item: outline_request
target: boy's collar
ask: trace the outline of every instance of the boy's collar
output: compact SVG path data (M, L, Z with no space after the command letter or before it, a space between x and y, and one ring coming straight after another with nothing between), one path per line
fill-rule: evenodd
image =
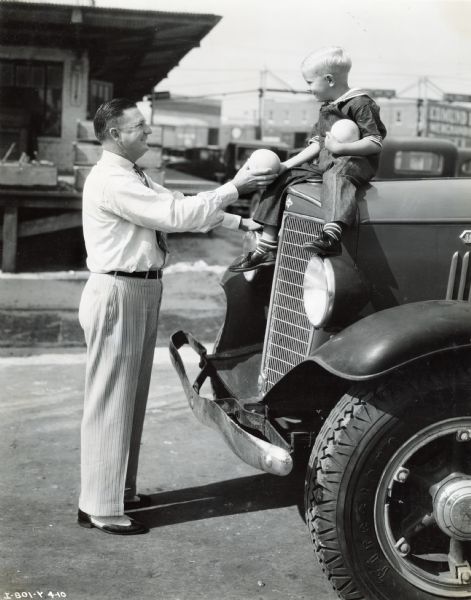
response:
M328 104L333 105L338 104L338 103L352 99L352 98L364 95L368 95L367 91L360 88L352 88L346 92L336 99L330 102L328 102Z

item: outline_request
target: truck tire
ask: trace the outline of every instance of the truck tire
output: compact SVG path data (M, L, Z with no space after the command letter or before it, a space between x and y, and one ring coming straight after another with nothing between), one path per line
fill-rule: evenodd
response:
M447 364L419 372L397 374L382 382L355 385L336 405L326 420L316 439L306 471L305 494L306 519L319 562L340 597L346 600L430 600L471 597L471 367L466 364Z

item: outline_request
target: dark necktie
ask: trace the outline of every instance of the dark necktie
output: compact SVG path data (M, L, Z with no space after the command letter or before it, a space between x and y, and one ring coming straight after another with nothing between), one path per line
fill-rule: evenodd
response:
M168 247L165 233L160 231L156 230L156 235L157 243L159 247L165 255L168 253ZM139 177L142 182L146 187L150 187L149 186L148 182L143 170L137 165L133 163L133 169Z

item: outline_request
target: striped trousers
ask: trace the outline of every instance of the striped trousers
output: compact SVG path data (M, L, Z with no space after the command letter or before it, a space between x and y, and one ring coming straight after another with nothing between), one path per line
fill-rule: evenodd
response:
M133 497L136 492L136 481L140 446L152 368L162 290L162 280L128 278L101 274L91 274L83 290L79 310L79 320L84 332L87 348L84 408L81 429L81 490L79 504L80 509L95 516L111 516L124 514L124 497Z

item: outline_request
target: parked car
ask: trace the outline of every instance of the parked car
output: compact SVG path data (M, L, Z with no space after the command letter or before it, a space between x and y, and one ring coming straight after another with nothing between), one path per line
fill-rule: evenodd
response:
M456 170L456 177L471 177L471 148L458 148L458 152Z
M208 180L220 182L223 180L225 173L225 165L223 161L223 150L220 146L212 145L186 148L183 155L179 160L173 160L170 166L172 169Z
M321 231L323 224L319 183L302 183L289 189L276 266L258 270L252 279L227 271L222 281L227 300L226 317L211 353L190 334L179 330L171 337L170 352L193 413L201 422L218 430L236 455L257 469L285 477L295 466L306 464L304 510L318 560L340 598L378 600L471 598L471 278L469 262L471 243L471 178L428 178L409 180L374 180L360 195L356 224L345 233L341 256L321 258L302 247ZM201 370L194 383L190 383L179 350L188 343L199 354ZM202 396L200 390L206 379L212 383L213 397Z
M387 137L384 142L377 174L375 179L395 179L429 177L454 177L458 154L458 149L451 141L437 138L415 137Z

